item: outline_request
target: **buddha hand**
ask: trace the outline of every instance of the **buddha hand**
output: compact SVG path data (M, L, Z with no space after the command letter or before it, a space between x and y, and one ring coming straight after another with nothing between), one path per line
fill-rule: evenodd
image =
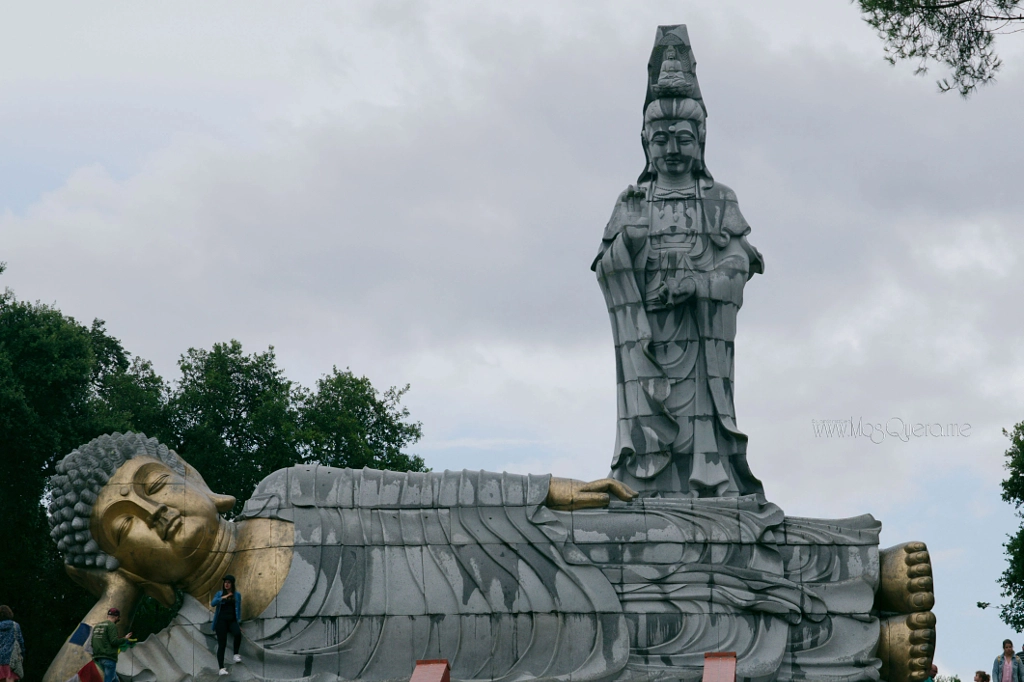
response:
M645 226L649 225L649 219L646 214L645 209L647 205L645 188L630 185L627 189L620 194L612 214L613 233L617 233L628 227Z
M104 569L86 569L65 565L66 571L72 580L100 599L108 599L117 602L133 602L143 593L153 598L166 607L174 604L176 595L173 587L148 581L123 569L108 571Z
M140 587L122 570L110 571L100 568L92 568L86 569L76 567L66 564L65 569L71 579L76 583L98 598L118 593L140 592Z
M581 509L608 507L611 494L624 501L630 501L638 496L638 493L619 481L608 478L587 482L571 479L552 477L549 484L549 492L544 504L552 509L563 511L569 511Z

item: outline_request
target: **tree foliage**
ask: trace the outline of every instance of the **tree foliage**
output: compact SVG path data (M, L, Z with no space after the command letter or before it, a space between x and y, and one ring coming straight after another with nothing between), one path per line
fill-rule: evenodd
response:
M304 392L299 410L299 419L304 461L339 467L361 468L365 466L400 471L422 471L424 463L421 458L404 454L403 449L421 438L421 424L408 422L409 410L401 405L401 399L409 389L408 385L400 389L392 387L380 395L366 377L356 377L348 370L341 372L334 366L331 373L318 379L314 392Z
M211 350L190 349L180 358L181 379L168 401L172 431L167 444L174 448L202 474L213 490L235 496L240 503L245 501L262 478L273 471L300 462L296 402L299 392L277 366L273 347L263 353L245 354L240 343L234 340L228 343L215 344Z
M1018 31L1024 24L1024 12L1019 8L1020 0L854 0L864 14L865 21L874 28L883 40L886 58L891 63L907 60L917 63L917 74L926 73L931 62L940 63L948 69L949 75L937 80L941 91L957 90L965 98L980 86L993 80L1002 63L994 49L995 34Z
M298 463L315 463L338 467L368 467L401 471L423 471L423 459L402 452L421 438L421 424L408 421L409 413L399 402L409 388L391 388L380 394L367 378L334 368L318 380L312 391L288 380L276 363L274 349L247 355L238 340L227 343L215 344L211 350L190 349L180 358L181 379L168 396L169 433L162 439L184 456L204 477L214 491L233 495L242 503L266 475L278 469Z
M1018 632L1024 631L1024 523L1014 535L1009 536L1005 548L1008 564L1000 579L1003 597L1009 599L1001 606L1000 617L1004 622ZM1002 483L1002 499L1013 505L1019 518L1024 519L1024 438L1024 421L1014 426L1011 431L1002 431L1010 439L1010 445L1005 454L1006 458L1005 467L1009 473Z
M78 445L102 433L150 427L126 408L128 402L153 405L159 402L160 384L138 364L132 362L118 340L108 335L101 320L87 328L50 306L19 301L7 290L0 297L0 520L0 545L4 550L0 555L0 601L11 606L24 631L27 653L26 676L40 679L54 653L93 601L85 592L70 583L50 536L45 511L41 503L45 483L58 459Z
M94 599L68 579L49 532L43 499L45 485L57 461L73 448L103 433L135 431L159 438L196 467L214 490L246 500L260 480L271 471L301 462L423 471L423 460L403 451L420 439L421 429L400 402L408 387L378 392L367 379L333 369L309 390L287 379L277 364L273 348L247 355L238 341L214 345L211 349L190 349L179 358L180 379L172 385L156 374L151 363L128 352L99 319L87 327L48 305L20 301L8 289L0 295L0 520L0 576L0 603L10 605L26 637L26 678L37 680ZM173 612L147 598L139 607L134 631L142 637L165 626Z

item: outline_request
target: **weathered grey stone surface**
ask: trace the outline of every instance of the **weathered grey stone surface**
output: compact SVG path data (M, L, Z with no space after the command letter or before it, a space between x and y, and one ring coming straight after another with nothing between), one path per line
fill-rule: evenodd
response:
M644 110L643 143L648 162L636 185L628 188L617 201L593 266L610 314L616 352L618 420L611 474L645 495L714 497L764 492L760 481L754 477L746 463L747 437L737 428L733 395L734 342L744 283L765 267L760 253L746 240L751 230L739 209L735 192L713 178L705 163L706 110L697 82L693 55L685 26L660 26L649 64L648 95Z
M786 518L780 509L757 496L711 499L642 499L588 511L556 512L543 506L549 477L474 472L408 473L297 467L270 475L247 504L242 516L284 519L295 523L295 550L286 584L262 617L243 624L245 665L233 668L234 679L272 680L407 679L416 659L445 658L451 662L453 680L579 680L700 679L704 650L736 650L740 676L751 680L799 679L826 666L829 679L877 680L877 660L872 656L879 625L870 613L878 577L877 522L868 517L828 522ZM209 612L191 598L171 627L122 656L118 672L136 682L200 679L216 676L215 641L208 629Z

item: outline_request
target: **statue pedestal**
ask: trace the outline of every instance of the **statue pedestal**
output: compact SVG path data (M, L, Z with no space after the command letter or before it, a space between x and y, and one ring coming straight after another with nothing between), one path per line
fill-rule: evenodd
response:
M880 662L875 658L880 623L872 611L879 580L878 534L882 525L869 515L837 520L786 517L780 508L757 495L734 498L646 498L627 503L613 502L609 509L570 512L573 543L586 560L600 567L618 594L630 632L630 659L621 679L701 678L705 651L736 651L739 679L877 679Z

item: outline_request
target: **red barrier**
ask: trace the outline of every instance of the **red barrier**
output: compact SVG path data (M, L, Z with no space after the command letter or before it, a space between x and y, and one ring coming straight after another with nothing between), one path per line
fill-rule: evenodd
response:
M703 677L701 682L736 682L736 652L705 652Z
M450 667L447 659L439 659L435 660L417 660L415 668L411 677L410 682L450 682Z

